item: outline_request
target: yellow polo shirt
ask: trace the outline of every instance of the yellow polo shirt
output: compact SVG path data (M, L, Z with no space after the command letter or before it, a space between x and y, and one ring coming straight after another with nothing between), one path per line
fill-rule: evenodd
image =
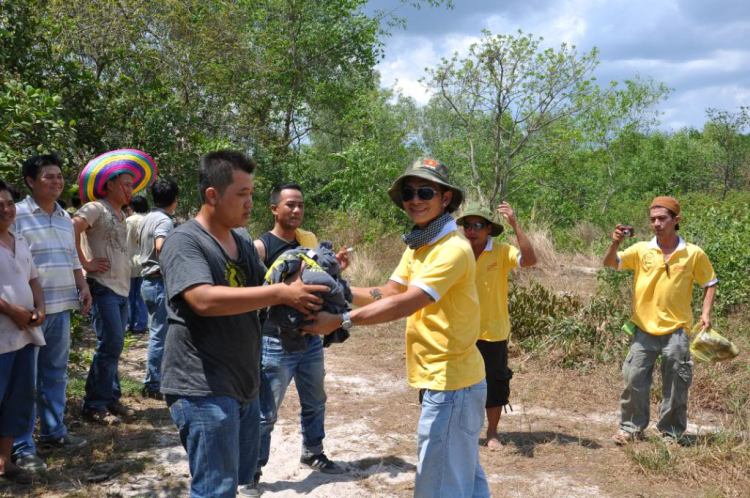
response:
M692 244L687 244L681 237L677 248L666 263L661 249L654 238L649 242L637 243L618 254L619 269L635 270L633 312L632 321L644 331L654 335L665 335L683 327L689 332L693 323L691 304L692 290L694 281L704 288L718 284L711 262L701 248Z
M303 247L314 249L317 247L318 243L317 239L314 233L300 229L298 228L295 233L295 237L299 244Z
M475 283L476 263L470 244L458 231L455 222L451 222L432 242L416 250L407 249L391 279L406 286L417 286L432 297L433 302L407 318L406 334L407 374L408 383L411 387L445 391L461 389L476 384L486 377L483 359L476 346L479 335L479 304Z
M488 237L487 245L477 260L476 285L480 306L480 340L495 342L507 340L510 333L510 323L508 309L508 271L520 267L520 251L515 247L505 244L493 243L492 237Z

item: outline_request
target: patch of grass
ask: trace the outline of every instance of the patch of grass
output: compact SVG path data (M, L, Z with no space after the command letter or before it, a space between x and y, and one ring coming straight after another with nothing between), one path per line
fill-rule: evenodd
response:
M85 391L86 378L87 373L85 371L83 374L77 373L70 373L67 388L67 396L70 398L76 398L80 399L84 397ZM140 396L140 392L143 384L138 380L121 375L120 380L121 391L123 397L136 397Z
M635 442L627 446L625 450L628 455L631 459L640 469L646 473L657 472L663 471L674 467L677 457L671 453L666 444L659 437L653 437L649 441L641 442Z
M375 246L363 246L355 249L351 256L350 264L344 276L355 286L365 287L380 286L386 283L391 273L395 267L388 269L381 265L377 264L377 250Z

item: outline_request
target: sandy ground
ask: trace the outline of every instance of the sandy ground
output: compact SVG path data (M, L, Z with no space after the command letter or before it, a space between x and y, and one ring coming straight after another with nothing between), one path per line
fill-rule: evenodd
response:
M362 329L344 344L331 347L326 354L328 396L325 447L327 455L348 468L347 473L333 477L300 467L299 405L296 390L290 387L272 441L272 454L261 483L265 497L411 497L416 466L416 427L420 409L415 391L407 387L404 376L403 323ZM504 450L493 452L482 446L479 453L494 496L542 497L621 496L704 496L709 490L684 487L679 481L644 474L609 439L616 428L619 384L616 366L594 375L554 369L532 362L516 373L513 383L513 410L502 417ZM175 497L188 495L189 475L186 456L163 402L144 399L134 393L123 400L140 411L137 423L113 427L102 427L76 422L78 400L70 401L72 432L86 435L92 444L79 452L41 451L40 455L47 459L51 469L32 486L23 487L0 483L1 496L146 497ZM141 381L146 353L146 338L140 338L126 351L121 374ZM711 431L722 422L717 414L691 413L692 432Z

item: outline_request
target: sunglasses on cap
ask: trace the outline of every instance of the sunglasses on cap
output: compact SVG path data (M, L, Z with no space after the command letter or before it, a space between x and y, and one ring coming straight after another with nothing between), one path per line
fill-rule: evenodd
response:
M476 222L470 223L464 222L463 225L465 231L475 230L478 231L483 229L489 225L489 223L485 222Z
M402 188L401 193L401 197L402 201L407 202L412 201L417 195L420 200L429 201L433 199L435 195L438 191L431 187L424 186L416 189L408 187Z

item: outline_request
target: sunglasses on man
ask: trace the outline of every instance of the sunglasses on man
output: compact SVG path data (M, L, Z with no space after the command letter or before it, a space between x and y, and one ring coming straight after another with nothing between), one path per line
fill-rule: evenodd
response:
M414 200L415 196L424 201L429 201L433 199L435 195L438 191L431 187L424 186L414 189L415 188L406 187L402 188L401 193L402 201L407 202Z
M488 222L476 222L470 223L464 222L463 226L465 231L469 232L467 231L473 230L478 231L483 229L488 226Z

